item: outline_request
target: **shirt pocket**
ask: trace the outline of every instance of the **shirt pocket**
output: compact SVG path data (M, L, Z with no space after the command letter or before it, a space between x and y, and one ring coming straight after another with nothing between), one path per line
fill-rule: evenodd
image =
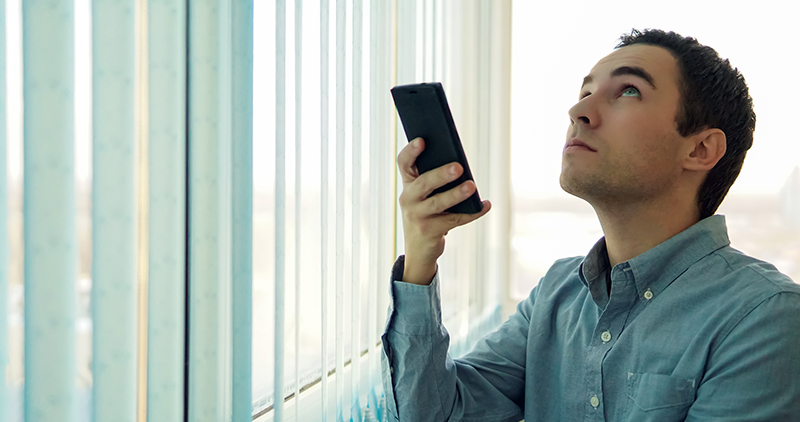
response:
M689 409L695 398L695 379L650 373L629 373L627 385L628 409L626 421L684 421Z

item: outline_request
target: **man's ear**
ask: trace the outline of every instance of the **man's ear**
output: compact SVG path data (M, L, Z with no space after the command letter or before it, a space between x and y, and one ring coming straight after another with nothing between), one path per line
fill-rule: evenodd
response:
M705 129L689 137L690 142L688 155L684 156L683 165L684 169L694 171L707 171L713 168L720 159L724 156L727 147L726 136L724 132L717 128Z

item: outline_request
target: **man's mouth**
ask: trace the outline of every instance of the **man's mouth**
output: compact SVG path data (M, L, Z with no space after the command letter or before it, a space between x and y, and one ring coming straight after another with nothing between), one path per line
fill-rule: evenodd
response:
M596 152L596 150L577 138L572 138L566 143L564 151L567 152L578 151L582 150L587 151Z

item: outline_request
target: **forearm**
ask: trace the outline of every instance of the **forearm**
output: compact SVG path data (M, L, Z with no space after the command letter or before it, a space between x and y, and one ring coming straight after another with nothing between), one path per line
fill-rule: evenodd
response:
M410 335L390 328L382 338L384 351L382 358L384 390L390 415L398 421L442 422L448 421L454 399L455 385L455 371L447 354L449 337L443 328L438 335L435 333Z
M400 278L403 282L421 285L430 285L437 271L437 265L435 260L417 258L412 255L406 254L404 263L404 267L402 277Z
M520 403L524 380L525 323L508 323L496 334L498 339L507 339L505 349L511 353L516 362L510 362L509 357L496 354L482 342L463 360L452 360L448 354L449 336L442 323L438 279L435 275L430 285L417 285L396 281L400 274L397 267L403 265L402 256L395 265L391 290L393 306L383 338L383 382L390 419L404 421L479 421L483 422L516 421L521 420ZM486 377L486 370L493 374L491 379Z
M398 281L403 278L405 257L401 256L396 262L392 272L392 307L386 329L382 339L384 352L382 358L384 388L389 412L395 420L410 421L447 421L442 405L443 401L437 383L431 375L437 362L446 362L449 337L442 326L438 285L435 274L430 283L421 285L411 284Z

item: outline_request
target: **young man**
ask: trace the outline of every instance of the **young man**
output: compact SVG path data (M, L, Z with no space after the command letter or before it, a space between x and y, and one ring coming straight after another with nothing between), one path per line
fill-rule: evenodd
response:
M462 169L453 163L419 176L413 163L425 145L419 138L400 151L398 162L404 185L401 197L406 253L394 264L392 287L393 307L384 337L384 384L390 419L405 421L592 421L800 421L800 287L770 265L730 248L724 217L713 215L738 174L753 139L755 116L744 78L712 49L673 33L651 30L623 36L617 49L597 63L583 82L578 102L569 110L570 122L562 158L561 187L593 205L605 235L584 257L557 261L509 320L460 360L448 357L448 335L441 322L436 261L443 251L446 232L483 216L492 207L488 201L477 215L445 214L444 210L468 197L476 189L472 181L427 199L429 192L457 177Z

